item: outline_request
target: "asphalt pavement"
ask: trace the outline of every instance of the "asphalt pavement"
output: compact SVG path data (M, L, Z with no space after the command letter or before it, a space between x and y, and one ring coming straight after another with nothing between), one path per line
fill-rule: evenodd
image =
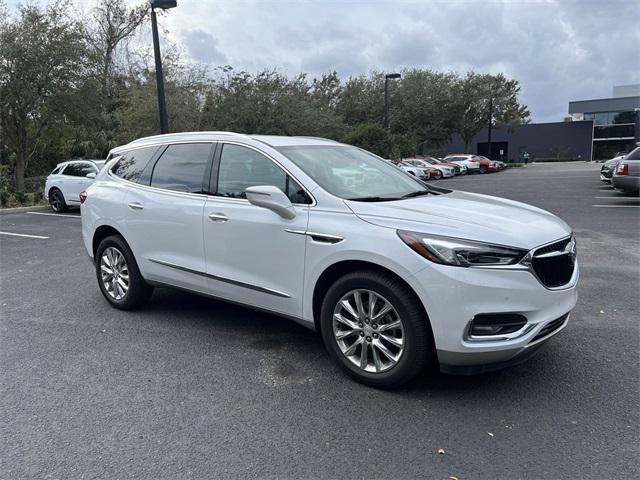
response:
M178 291L157 289L147 307L134 313L115 310L102 298L80 238L80 221L77 211L64 216L23 213L0 216L0 478L302 478L571 479L640 478L640 200L619 195L598 180L599 164L533 164L497 173L442 180L437 185L525 201L558 214L575 229L581 266L580 298L567 327L528 363L498 372L470 377L424 376L401 390L380 391L352 382L331 362L318 335L284 319Z

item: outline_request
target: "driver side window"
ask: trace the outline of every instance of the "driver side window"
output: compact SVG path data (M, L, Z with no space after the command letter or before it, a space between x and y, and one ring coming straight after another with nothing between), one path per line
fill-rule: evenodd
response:
M246 198L245 189L252 186L269 185L277 187L287 195L292 203L308 204L312 202L300 185L281 168L268 158L252 149L234 144L225 144L222 151L218 175L218 185L216 195L233 198Z

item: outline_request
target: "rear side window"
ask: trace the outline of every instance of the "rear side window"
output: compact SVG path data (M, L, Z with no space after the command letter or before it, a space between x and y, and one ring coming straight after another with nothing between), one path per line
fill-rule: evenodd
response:
M59 174L62 168L64 168L61 166L59 166L55 168L50 174L52 175Z
M69 176L74 176L78 177L80 176L84 176L82 173L82 164L74 163L70 163L72 164L68 164L64 170L63 174Z
M147 147L133 150L122 154L121 159L112 167L111 172L115 175L123 179L133 182L137 182L141 174L148 163L157 151L158 147L154 146L155 147Z
M151 186L153 187L189 193L203 193L204 177L212 147L211 143L195 143L191 144L184 144L170 145L155 163L151 177Z

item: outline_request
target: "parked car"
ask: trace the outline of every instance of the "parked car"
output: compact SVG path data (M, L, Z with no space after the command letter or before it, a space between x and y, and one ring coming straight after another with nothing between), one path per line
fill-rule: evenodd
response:
M476 155L462 154L457 154L455 155L447 155L444 159L444 161L449 162L453 162L465 165L467 168L469 173L478 173L480 170L480 164L478 159Z
M74 160L59 163L45 180L44 197L49 203L53 211L60 213L65 211L70 206L80 206L80 201L79 194L91 184L99 171L105 164L105 160Z
M424 166L431 166L437 168L444 166L445 167L453 168L454 172L454 175L458 175L466 173L466 166L455 163L447 163L436 159L432 157L422 156L414 159L415 161Z
M638 194L640 190L640 147L638 147L625 156L618 164L613 174L611 182L614 188L624 191L625 193Z
M611 183L612 176L616 169L618 165L624 156L617 156L613 158L604 162L600 170L600 180L606 183Z
M579 270L571 227L551 213L515 201L433 187L405 174L374 155L333 141L306 137L253 136L227 133L206 132L163 135L140 139L112 150L108 163L82 195L82 237L87 252L93 260L99 289L113 307L125 310L143 306L157 286L174 287L286 316L320 333L331 356L352 378L377 387L395 387L408 381L432 365L446 372L466 374L496 369L526 360L567 324L570 310L576 305ZM362 182L345 182L342 174L361 169ZM385 179L381 182L366 181L371 171Z
M405 159L404 162L412 165L419 168L428 168L432 167L438 169L442 174L442 178L449 178L455 176L455 168L440 164L433 164L433 165L421 159L410 158L412 159Z
M424 181L430 179L430 172L426 169L412 164L412 163L405 161L401 161L397 166L402 170Z
M491 160L486 157L482 156L476 156L480 164L479 173L490 173L499 171L500 169L498 162Z
M443 175L441 170L435 167L434 167L428 166L430 167L424 167L424 168L430 175L430 179L438 180L439 179L443 178Z
M505 162L501 161L494 161L498 166L500 171L501 170L506 169L507 165Z
M460 174L461 175L466 175L468 172L467 166L461 163L449 162L447 162L442 159L437 158L433 157L430 157L438 163L443 165L456 167L460 170L458 171L456 168L456 175Z

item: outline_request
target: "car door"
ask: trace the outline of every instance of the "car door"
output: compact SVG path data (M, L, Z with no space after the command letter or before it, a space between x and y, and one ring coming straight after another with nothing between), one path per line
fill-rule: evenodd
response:
M88 188L94 180L95 176L99 171L96 165L91 162L81 162L80 165L80 174L77 180L77 185L78 201L79 199L79 194ZM86 176L90 174L94 174L93 178L92 178Z
M82 190L82 162L72 162L67 165L63 171L61 177L58 182L58 184L67 204L79 204L79 194Z
M215 144L210 142L173 143L159 151L129 187L124 201L126 232L127 238L145 278L152 281L202 292L207 292L203 239L203 211L206 199L205 189L208 185L210 165ZM131 154L125 154L121 161L127 162Z
M311 198L294 178L272 159L253 147L230 143L222 144L214 163L211 188L212 194L207 198L204 217L204 234L206 265L210 291L215 295L230 300L297 317L302 315L303 284L306 237L300 233L306 231ZM245 188L261 185L271 185L280 188L293 203L296 215L293 219L285 219L270 210L250 204L245 195Z

